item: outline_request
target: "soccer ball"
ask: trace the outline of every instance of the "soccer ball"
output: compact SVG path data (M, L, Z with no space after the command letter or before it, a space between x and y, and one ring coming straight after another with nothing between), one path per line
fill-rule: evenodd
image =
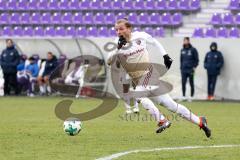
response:
M64 132L69 135L71 136L75 136L76 135L81 131L82 127L82 123L79 119L75 118L70 118L66 120L65 120L63 125L64 129Z

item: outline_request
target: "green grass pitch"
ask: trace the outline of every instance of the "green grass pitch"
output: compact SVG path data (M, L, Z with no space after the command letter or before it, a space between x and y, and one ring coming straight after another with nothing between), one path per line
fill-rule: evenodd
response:
M190 108L195 114L207 116L209 126L212 130L212 139L207 139L202 131L196 126L179 117L173 118L172 113L160 106L158 107L172 120L172 126L161 134L155 134L156 122L150 120L146 111L141 108L141 113L139 117L132 117L127 119L123 116L125 111L122 102L119 103L117 108L108 114L92 120L83 122L83 129L78 136L69 136L64 133L63 128L63 121L56 118L54 111L55 105L63 98L34 98L12 97L5 97L0 99L0 160L91 160L107 156L121 152L140 149L150 149L166 147L197 146L227 145L232 144L240 144L240 103L202 102L183 103ZM240 147L228 148L209 148L182 150L175 150L133 153L117 158L119 160L182 160L204 159L207 160L235 160L240 158ZM81 99L77 100L73 99L74 102L71 108L72 112L76 113L88 111L94 108L102 100L92 99Z

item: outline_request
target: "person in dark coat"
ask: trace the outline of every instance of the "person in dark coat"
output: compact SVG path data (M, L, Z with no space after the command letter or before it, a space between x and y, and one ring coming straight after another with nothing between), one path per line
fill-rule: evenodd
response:
M13 40L11 39L7 39L6 42L7 48L3 50L1 54L1 58L0 63L3 71L5 83L4 84L4 91L5 95L10 95L11 88L13 88L15 92L15 95L18 95L19 93L17 83L17 79L16 75L17 71L17 65L18 65L20 60L20 56L18 52L13 43Z
M212 42L210 46L210 51L206 54L204 62L204 67L207 71L208 81L208 100L213 100L214 98L214 93L217 80L217 77L220 73L221 68L223 67L224 61L222 54L217 48L217 44L216 42Z
M45 94L47 89L49 94L51 94L51 89L49 84L49 80L50 76L56 68L58 64L58 61L56 57L52 52L48 52L47 54L47 58L44 69L43 73L38 78L38 82L40 89L40 94Z
M183 48L181 50L180 61L180 65L182 80L182 88L183 100L186 100L186 87L187 79L189 79L191 90L191 97L187 100L191 101L194 95L194 76L195 70L198 65L199 62L198 53L197 49L192 46L190 42L190 38L189 37L185 37L184 40Z

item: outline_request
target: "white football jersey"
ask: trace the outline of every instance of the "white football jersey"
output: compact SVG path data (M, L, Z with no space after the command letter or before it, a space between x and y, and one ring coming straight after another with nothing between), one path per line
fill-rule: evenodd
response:
M115 52L118 56L119 61L120 59L121 64L128 74L133 78L138 78L145 74L150 64L149 61L149 54L147 48L147 44L151 44L157 47L162 55L166 55L166 52L160 43L154 38L150 35L145 32L140 32L136 31L131 33L131 37L130 42L129 42L123 47ZM113 53L110 55L113 56Z

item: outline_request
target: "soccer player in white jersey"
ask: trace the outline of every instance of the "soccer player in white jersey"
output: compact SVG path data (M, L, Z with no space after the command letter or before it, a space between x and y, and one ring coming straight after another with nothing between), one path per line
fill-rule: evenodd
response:
M115 27L118 38L119 36L118 45L118 49L108 57L108 64L111 65L116 59L120 61L120 63L124 69L129 75L135 85L135 88L139 87L143 91L148 91L148 81L151 76L151 64L149 61L149 54L147 49L147 45L151 44L158 48L159 54L162 54L166 68L169 69L172 63L172 59L168 55L161 44L155 39L150 35L144 32L132 32L132 26L130 22L126 19L121 19L116 22ZM189 121L199 126L204 131L206 136L209 137L211 136L211 131L207 125L207 121L205 117L199 117L193 113L188 109L184 106L175 102L168 94L165 94L157 96L151 98L155 103L160 104L165 107L169 110L178 114ZM166 119L159 110L149 98L145 97L137 97L137 98L145 109L153 116L155 117L158 122L158 128L155 133L160 133L171 126L171 122ZM141 69L145 67L145 71ZM137 68L141 68L140 70Z

